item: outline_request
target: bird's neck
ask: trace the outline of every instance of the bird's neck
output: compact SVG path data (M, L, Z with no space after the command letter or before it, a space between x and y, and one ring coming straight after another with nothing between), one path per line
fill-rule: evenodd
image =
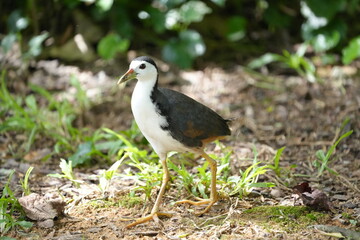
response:
M142 97L140 98L147 97L145 98L151 97L151 95L158 91L157 87L158 83L158 78L156 77L155 81L154 78L150 79L144 79L138 80L133 93L133 97Z

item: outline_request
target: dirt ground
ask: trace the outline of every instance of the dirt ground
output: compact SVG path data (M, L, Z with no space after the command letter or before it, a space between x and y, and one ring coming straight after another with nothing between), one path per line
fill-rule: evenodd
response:
M144 202L144 196L140 195L138 204L129 204L128 195L135 182L117 177L111 184L111 201L102 200L94 177L101 166L75 169L76 176L84 181L80 189L75 189L68 181L47 177L48 173L59 172L59 159L50 159L46 162L40 162L36 156L52 147L51 143L33 150L22 159L12 158L6 148L17 140L8 135L2 137L0 145L4 152L0 160L2 169L17 169L12 186L20 197L21 191L17 181L30 165L35 167L30 180L31 191L41 194L61 194L68 203L65 207L65 216L56 218L53 227L43 228L36 225L28 231L12 231L7 236L19 239L202 239L336 239L310 226L320 224L359 231L360 225L360 79L355 67L319 69L323 82L311 83L300 77L277 73L267 74L255 73L240 66L234 66L224 69L211 65L200 71L176 71L161 62L160 85L180 91L211 107L226 118L235 118L232 124L232 136L222 142L233 150L231 158L231 169L234 176L251 164L253 145L257 148L259 160L269 164L277 149L286 146L280 164L287 175L280 179L269 173L260 179L277 183L277 187L270 189L259 189L253 194L243 199L234 196L222 199L206 214L199 216L193 214L195 207L173 205L175 201L188 196L185 191L180 191L171 183L163 199L162 210L173 213L172 217L142 224L126 230L127 219L139 217L151 210L158 188L153 190L151 201ZM85 113L85 126L94 129L104 126L114 130L124 130L131 126L130 96L135 82L130 83L125 87L116 86L116 78L126 70L128 63L124 60L115 71L112 64L97 63L88 69L62 65L52 61L40 61L29 75L28 82L38 84L50 90L56 89L63 95L72 91L67 81L72 73L76 75L90 98L95 99L92 108ZM312 188L320 190L327 195L332 206L331 211L314 211L306 210L301 214L315 216L318 212L320 217L304 225L296 215L264 215L264 206L298 206L303 205L291 187L307 181ZM345 139L338 145L329 165L338 175L331 174L326 171L317 179L317 170L312 164L319 149L326 151L341 134L354 129L353 134ZM210 144L208 152L220 154L220 150ZM337 131L347 117L349 122L341 133ZM248 209L259 209L258 214L251 214ZM22 89L26 86L20 84L13 89ZM7 180L1 175L0 185ZM200 164L202 160L196 159Z

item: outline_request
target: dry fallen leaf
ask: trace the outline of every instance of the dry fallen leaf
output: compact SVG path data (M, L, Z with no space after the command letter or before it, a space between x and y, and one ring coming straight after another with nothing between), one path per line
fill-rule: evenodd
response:
M33 220L38 221L38 226L48 228L53 227L54 223L53 220L54 218L62 215L66 204L61 198L53 195L48 195L42 196L36 193L31 193L30 195L19 198L19 202L25 212L27 217Z
M322 210L331 211L331 204L328 197L323 191L316 189L312 189L309 184L310 183L304 182L300 184L299 184L294 187L293 188L294 192L299 195L305 205L314 209L318 210Z

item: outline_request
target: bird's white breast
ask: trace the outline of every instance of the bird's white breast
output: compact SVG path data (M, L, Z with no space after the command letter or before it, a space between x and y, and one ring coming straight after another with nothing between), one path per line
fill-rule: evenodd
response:
M158 113L155 105L151 100L151 93L153 88L149 82L144 82L138 81L133 92L131 102L131 106L134 117L137 124L139 128L145 137L150 143L154 149L157 154L165 155L167 153L171 151L184 151L188 150L184 145L172 138L169 132L161 128L161 126L167 126L166 118Z

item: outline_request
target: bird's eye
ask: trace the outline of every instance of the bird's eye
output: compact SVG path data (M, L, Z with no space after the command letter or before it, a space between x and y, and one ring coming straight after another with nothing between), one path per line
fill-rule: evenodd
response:
M146 65L144 63L140 65L139 68L141 69L145 69L146 67Z

